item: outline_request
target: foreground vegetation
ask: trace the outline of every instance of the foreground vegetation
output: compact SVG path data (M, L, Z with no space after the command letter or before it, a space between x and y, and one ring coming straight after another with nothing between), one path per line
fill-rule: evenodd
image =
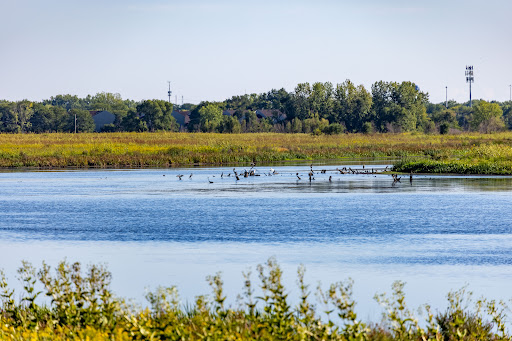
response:
M512 133L488 134L473 133L453 135L397 134L352 134L330 135L292 134L262 133L246 134L181 133L159 132L155 133L140 133L68 134L64 133L42 134L0 134L0 167L28 167L51 168L78 167L156 167L185 166L197 164L208 165L222 165L234 163L273 162L300 160L328 160L359 157L370 158L389 157L403 159L394 166L396 171L422 173L501 174L512 174Z
M4 274L0 272L1 307L0 314L0 339L13 340L182 340L443 340L510 340L511 336L506 329L507 307L504 302L482 299L475 302L465 288L448 294L448 309L435 312L427 305L420 310L425 320L420 322L406 305L403 282L394 282L391 294L377 294L374 299L381 304L384 310L381 323L365 323L357 317L352 291L353 283L350 279L330 285L327 289L316 288L317 306L311 302L312 291L304 281L305 268L299 267L297 280L299 295L297 306L292 306L282 282L282 271L274 259L269 259L266 265L258 265L259 288L253 287L250 273L244 274L243 294L239 295L237 308L227 306L220 274L206 278L213 290L211 295L197 297L193 304L181 305L176 287L161 287L146 295L149 304L147 308L136 307L114 296L110 288L111 275L103 266L90 266L84 274L79 263L70 264L63 261L54 271L45 263L38 272L31 264L24 262L17 272L24 288L18 297L10 287ZM39 296L44 294L47 298L41 305ZM261 293L257 298L255 292Z

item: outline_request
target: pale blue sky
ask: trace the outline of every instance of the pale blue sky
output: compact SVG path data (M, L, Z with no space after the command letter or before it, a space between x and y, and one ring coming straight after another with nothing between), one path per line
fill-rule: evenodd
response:
M330 81L335 84L349 79L368 88L376 81L413 81L430 94L432 102L444 102L446 85L449 99L464 101L469 97L464 75L466 64L473 64L475 68L474 98L509 100L509 86L512 82L512 0L434 0L430 1L380 0L343 1L325 0L309 1L183 0L0 0L0 99L18 100L22 99L39 100L66 93L82 96L104 91L118 93L123 97L137 100L157 98L166 99L168 79L179 100L196 103L201 100L222 100L235 95L265 92L273 88L284 88L290 91L300 82Z

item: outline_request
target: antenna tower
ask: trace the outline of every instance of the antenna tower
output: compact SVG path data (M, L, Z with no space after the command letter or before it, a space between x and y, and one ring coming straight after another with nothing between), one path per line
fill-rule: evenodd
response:
M168 102L171 103L171 98L172 92L171 93L170 83L172 82L168 81L169 88L168 89Z
M466 66L466 70L465 72L466 78L466 82L469 83L469 89L470 103L470 107L472 107L472 100L471 89L471 85L474 81L474 67L472 66Z

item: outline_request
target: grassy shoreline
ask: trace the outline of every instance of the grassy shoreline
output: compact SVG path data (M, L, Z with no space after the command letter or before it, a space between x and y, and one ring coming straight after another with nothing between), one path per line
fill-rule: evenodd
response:
M0 168L39 168L43 169L64 168L128 168L151 167L179 167L197 165L208 165L245 164L255 161L261 163L313 160L341 160L349 158L375 158L384 157L403 158L396 166L396 171L422 173L499 174L512 174L512 132L496 134L427 135L421 134L353 134L331 135L287 134L266 133L238 134L175 133L160 132L156 133L48 134L0 134Z

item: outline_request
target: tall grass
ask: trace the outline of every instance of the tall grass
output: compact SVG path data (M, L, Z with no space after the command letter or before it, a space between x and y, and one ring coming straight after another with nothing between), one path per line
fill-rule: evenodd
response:
M322 160L365 157L369 158L390 157L403 159L395 164L395 170L403 172L480 174L512 174L512 132L497 134L426 135L420 134L359 134L323 135L261 133L247 134L177 133L161 132L157 133L53 134L0 134L0 167L6 168L31 167L41 168L94 167L110 168L165 167L196 165L215 165L257 162L278 162L296 160Z
M403 282L394 282L390 294L380 293L374 297L383 307L382 323L366 323L358 318L352 293L353 283L350 279L330 285L327 289L317 288L317 304L311 301L312 291L304 281L305 268L299 267L297 280L300 297L296 305L292 305L282 281L282 270L273 258L257 268L260 296L254 297L255 290L250 274L244 274L244 286L236 307L227 306L221 275L217 274L206 278L212 289L211 295L198 296L192 305L181 305L176 287L160 287L146 295L149 304L147 308L138 308L115 296L110 289L111 274L103 267L92 265L84 272L79 263L70 264L62 261L53 271L46 263L38 270L24 261L18 271L23 288L19 296L9 287L4 273L0 272L1 309L0 314L0 339L16 340L256 340L510 340L506 325L508 308L505 303L492 300L473 300L466 288L448 294L448 309L435 312L428 306L423 306L423 322L406 304ZM41 295L47 296L45 303L39 303Z

